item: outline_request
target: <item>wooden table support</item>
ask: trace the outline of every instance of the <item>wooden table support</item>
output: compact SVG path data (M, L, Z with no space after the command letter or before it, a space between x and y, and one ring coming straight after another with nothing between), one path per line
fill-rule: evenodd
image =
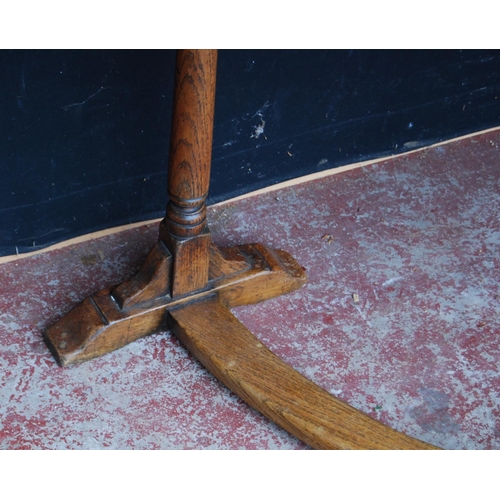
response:
M434 447L393 430L335 398L278 358L242 325L230 312L231 307L260 302L298 289L306 283L305 272L288 253L258 244L219 249L212 242L206 220L206 200L209 187L215 93L217 51L213 50L180 50L177 55L174 105L168 176L168 203L165 217L160 224L158 241L135 276L117 286L97 292L87 298L44 333L44 339L59 364L63 366L86 361L118 349L139 338L164 329L170 329L202 364L224 384L252 406L297 437L316 449L433 449Z

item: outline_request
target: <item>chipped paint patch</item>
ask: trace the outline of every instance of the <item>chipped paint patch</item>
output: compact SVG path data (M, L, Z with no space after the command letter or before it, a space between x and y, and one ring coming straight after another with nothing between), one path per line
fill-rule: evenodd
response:
M500 345L500 292L497 271L500 267L500 194L498 151L489 142L500 143L499 130L391 159L369 166L209 208L209 217L214 243L223 246L259 241L289 251L308 272L308 283L302 290L256 305L234 309L234 313L261 341L298 370L341 399L398 430L445 448L500 449ZM133 275L157 239L157 222L1 265L0 328L0 449L302 449L306 446L255 412L207 373L167 331L140 340L102 358L63 370L56 365L42 339L42 331L89 294Z

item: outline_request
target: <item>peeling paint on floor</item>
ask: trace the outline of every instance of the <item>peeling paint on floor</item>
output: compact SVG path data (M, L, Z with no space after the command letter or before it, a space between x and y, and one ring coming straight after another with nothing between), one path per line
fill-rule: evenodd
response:
M498 157L499 130L434 147L209 209L212 236L216 244L227 246L258 241L289 251L307 271L309 282L302 290L256 305L232 310L255 335L292 366L341 399L398 430L441 447L455 449L500 449L500 298L500 161ZM69 368L58 368L42 340L41 332L90 293L130 277L138 268L157 237L157 225L148 225L0 265L0 449L302 449L306 446L241 402L201 367L168 332L152 335L102 358Z

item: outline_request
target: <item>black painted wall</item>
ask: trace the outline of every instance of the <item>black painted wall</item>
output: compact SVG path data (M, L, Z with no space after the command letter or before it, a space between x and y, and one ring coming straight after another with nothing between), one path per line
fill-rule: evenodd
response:
M210 204L284 180L365 159L403 151L500 124L500 52L492 50L470 51L440 51L222 50L219 59ZM175 55L175 51L75 50L33 51L0 51L0 238L0 255L29 251L90 231L162 216L166 202L165 191Z

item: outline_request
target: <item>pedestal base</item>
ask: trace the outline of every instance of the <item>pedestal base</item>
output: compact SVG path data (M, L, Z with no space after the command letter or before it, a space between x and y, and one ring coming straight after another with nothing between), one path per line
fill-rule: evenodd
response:
M169 282L171 258L167 249L160 240L152 249L143 267L136 276L116 287L100 291L87 298L44 333L44 339L58 363L64 366L89 360L116 350L142 337L168 327L168 310L192 303L215 293L224 305L230 308L241 305L256 303L296 290L305 284L306 278L304 271L287 252L271 249L259 244L222 249L211 246L209 280L206 287L185 295L170 297Z

